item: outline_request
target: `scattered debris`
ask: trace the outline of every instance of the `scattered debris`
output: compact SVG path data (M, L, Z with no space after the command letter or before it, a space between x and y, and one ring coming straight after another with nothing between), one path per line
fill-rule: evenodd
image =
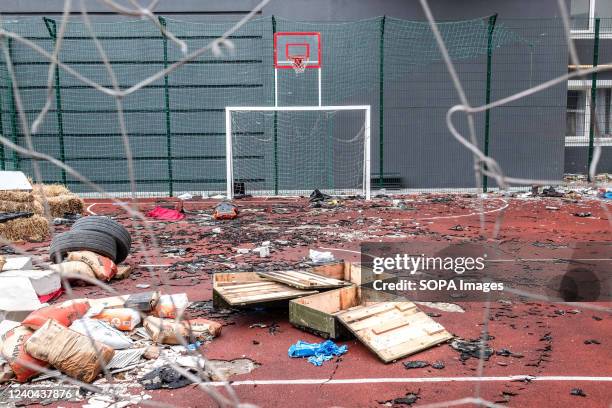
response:
M487 346L486 342L480 339L473 340L455 339L449 344L453 349L461 353L460 358L461 361L465 361L471 358L480 359L482 354L482 358L487 361L494 352L493 349Z
M335 260L334 255L329 251L319 251L311 249L309 251L309 257L312 262L316 264L321 264L325 263L332 262Z
M134 365L138 363L145 352L147 348L130 348L132 349L127 349L116 351L111 361L107 364L107 369L112 370L123 369Z
M248 358L242 358L230 360L207 360L199 356L188 355L179 357L176 362L180 366L192 369L202 369L207 377L213 381L227 381L234 375L248 374L261 365Z
M116 329L124 331L130 331L132 330L141 323L141 317L139 312L133 309L127 308L111 308L102 310L100 313L90 316L94 319L104 321Z
M220 335L222 327L219 323L202 318L181 321L177 322L172 319L163 319L152 316L148 316L144 322L144 326L149 336L155 343L170 344L176 345L181 344L181 340L189 342L193 342L197 340L209 340Z
M133 341L108 323L100 320L84 318L75 320L70 326L69 329L86 336L90 336L98 341L111 347L116 350L127 349L133 345Z
M143 356L144 358L150 360L155 360L160 357L161 352L161 348L157 346L150 346L145 349Z
M585 392L580 388L572 388L570 392L570 395L576 396L585 397L587 396Z
M499 356L510 357L519 358L523 358L524 356L523 354L519 353L515 353L506 348L502 348L502 349L496 351L495 354Z
M577 217L591 217L592 214L589 212L579 212L572 214Z
M382 404L393 406L402 405L406 405L410 406L416 403L420 398L420 390L415 393L411 392L406 393L404 397L395 398L395 399L384 401L377 401Z
M13 270L0 273L0 286L2 279L9 277L24 277L30 280L30 283L39 298L43 302L49 301L62 293L62 287L59 273L52 270Z
M312 202L319 202L331 199L331 196L323 193L320 190L316 189L310 194L309 201Z
M16 276L14 277L5 277L0 280L0 293L3 293L0 297L0 321L5 319L18 321L20 322L32 312L42 307L42 305L30 281L27 277Z
M237 218L239 213L238 208L234 205L228 202L220 202L215 208L213 214L213 218L216 220L229 220Z
M420 360L416 360L412 361L408 361L403 363L404 367L407 369L411 369L428 367L430 365L428 362Z
M184 193L176 197L179 199L182 200L191 200L193 197L193 195L189 193Z
M163 318L167 318L174 319L178 316L181 316L189 304L188 298L185 293L179 293L181 294L165 295L160 296L153 310L153 314L158 317Z
M554 187L550 186L551 187L545 188L543 189L541 195L541 196L546 197L563 197L564 195L564 193L562 192L556 191Z
M2 260L2 266L0 269L2 271L27 270L32 270L32 258L25 256L1 256Z
M169 365L163 365L144 375L139 381L146 390L167 389L175 389L185 387L193 382L176 371Z
M435 361L431 366L432 368L440 370L445 368L445 366L444 362L440 361Z

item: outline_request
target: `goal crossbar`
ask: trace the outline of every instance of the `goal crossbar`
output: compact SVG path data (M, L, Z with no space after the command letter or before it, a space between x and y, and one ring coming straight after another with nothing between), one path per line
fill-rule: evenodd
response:
M263 112L286 111L364 111L364 147L363 190L363 194L366 200L370 200L371 196L370 191L370 164L371 166L370 153L371 123L371 109L370 105L330 105L328 106L231 106L225 108L226 150L226 194L228 199L232 199L234 194L234 175L232 137L232 121L231 116L232 112Z

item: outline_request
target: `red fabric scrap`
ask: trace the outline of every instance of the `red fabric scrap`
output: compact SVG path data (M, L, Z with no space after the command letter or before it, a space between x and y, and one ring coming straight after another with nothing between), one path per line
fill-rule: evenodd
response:
M38 295L39 301L42 303L46 303L50 301L54 300L58 298L64 293L64 289L63 288L59 288L59 289L50 293L42 295Z
M149 211L146 215L149 217L154 218L159 220L170 221L177 221L181 220L185 218L185 214L173 209L164 208L157 205L153 210Z

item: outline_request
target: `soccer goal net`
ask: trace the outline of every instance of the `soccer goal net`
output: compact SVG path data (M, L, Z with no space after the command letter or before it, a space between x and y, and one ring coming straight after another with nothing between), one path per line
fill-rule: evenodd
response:
M248 194L260 196L293 196L308 195L315 189L334 195L363 195L367 200L370 196L370 106L348 105L341 106L233 107L226 107L227 194L230 199L236 194Z

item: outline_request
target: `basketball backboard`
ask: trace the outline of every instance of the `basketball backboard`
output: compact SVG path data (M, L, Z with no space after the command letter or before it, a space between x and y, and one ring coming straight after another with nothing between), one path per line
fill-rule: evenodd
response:
M278 32L274 34L274 67L280 69L304 69L321 68L321 35L317 32Z

